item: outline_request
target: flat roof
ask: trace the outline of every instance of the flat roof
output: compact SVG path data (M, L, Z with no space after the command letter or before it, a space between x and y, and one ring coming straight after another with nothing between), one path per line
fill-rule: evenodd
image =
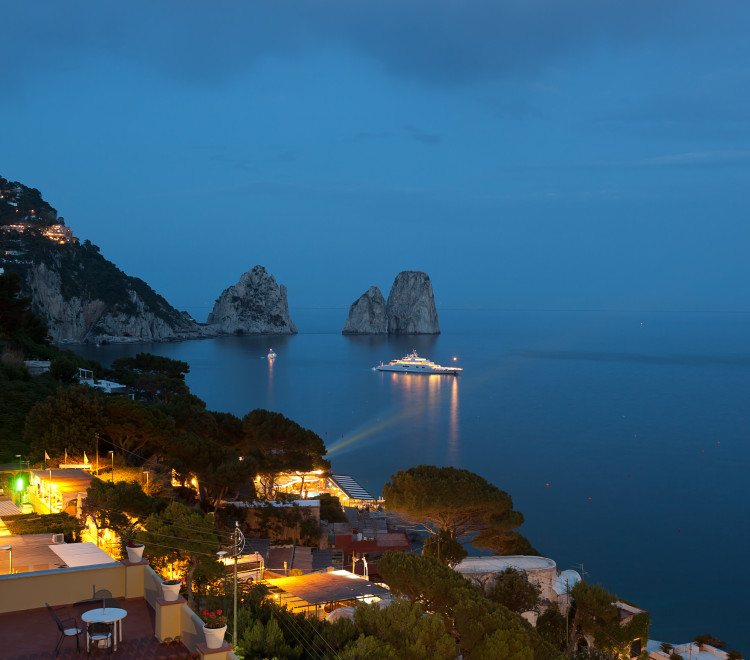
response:
M115 560L107 553L91 542L85 542L83 543L61 544L50 545L49 547L68 567L88 566L111 563L115 563Z
M513 568L524 571L535 571L556 568L556 564L552 559L536 556L510 555L506 556L467 557L453 569L463 574L464 573L490 573L501 572L508 568Z
M71 469L58 469L36 470L31 472L33 478L41 482L48 483L51 481L53 486L61 493L75 493L87 490L93 478L91 472L76 468Z
M309 604L319 604L368 597L386 598L390 597L390 591L371 582L347 571L340 570L329 572L266 580L268 585L284 592Z

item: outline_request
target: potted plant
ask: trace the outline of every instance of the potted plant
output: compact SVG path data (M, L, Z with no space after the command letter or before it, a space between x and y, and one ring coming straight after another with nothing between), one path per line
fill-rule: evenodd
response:
M179 598L180 589L182 585L182 580L178 579L170 579L168 580L163 580L162 583L163 596L165 601L175 601Z
M203 610L204 628L204 633L206 640L206 646L210 649L218 649L222 647L224 643L224 638L227 628L227 621L226 617L222 615L222 610L218 609L215 611Z
M127 541L126 548L128 559L131 563L140 563L142 560L143 553L145 546L144 544L132 539Z

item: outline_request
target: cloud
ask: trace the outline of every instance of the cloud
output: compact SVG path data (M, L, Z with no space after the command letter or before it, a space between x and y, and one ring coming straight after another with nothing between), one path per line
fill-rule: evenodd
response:
M750 151L711 151L707 152L692 152L668 155L646 159L642 162L646 164L663 165L733 165L750 163Z
M215 86L268 58L300 58L313 51L344 49L377 63L391 75L439 85L458 85L478 80L530 76L568 56L587 51L594 44L605 43L609 49L652 42L668 48L669 43L709 39L719 33L727 42L744 37L742 16L749 8L731 0L718 5L692 0L632 0L626 3L607 3L596 0L475 0L467 3L454 0L381 0L375 4L342 0L296 1L256 0L249 2L226 0L207 6L204 1L188 0L155 3L151 0L133 0L126 4L93 3L82 0L42 0L32 3L16 2L4 8L4 23L9 26L0 45L0 59L13 64L4 68L4 75L22 84L38 73L54 74L80 67L82 63L94 59L106 62L128 61L183 82Z
M428 133L412 125L409 125L404 127L414 140L429 145L437 145L442 142L442 138L440 135Z

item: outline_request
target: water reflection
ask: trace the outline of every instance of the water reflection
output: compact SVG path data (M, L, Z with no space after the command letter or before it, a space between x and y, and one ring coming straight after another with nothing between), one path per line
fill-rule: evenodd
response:
M448 447L448 454L450 463L454 466L458 464L459 434L458 394L458 378L452 378L450 401L449 426Z

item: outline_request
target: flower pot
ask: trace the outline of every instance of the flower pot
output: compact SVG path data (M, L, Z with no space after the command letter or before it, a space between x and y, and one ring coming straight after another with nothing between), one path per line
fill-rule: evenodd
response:
M179 596L181 586L181 582L177 582L176 584L167 584L166 582L162 582L163 597L165 601L176 601Z
M206 646L210 649L218 649L222 647L224 642L224 638L227 628L226 624L219 628L209 628L204 625L203 628L206 640Z
M145 545L141 544L137 546L126 546L127 553L128 559L131 563L141 563Z

